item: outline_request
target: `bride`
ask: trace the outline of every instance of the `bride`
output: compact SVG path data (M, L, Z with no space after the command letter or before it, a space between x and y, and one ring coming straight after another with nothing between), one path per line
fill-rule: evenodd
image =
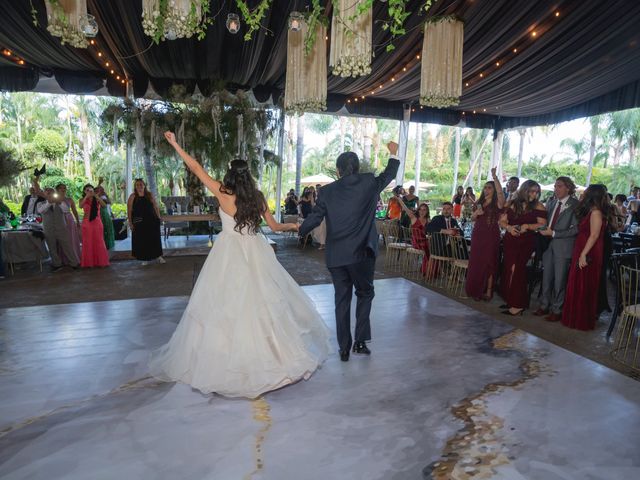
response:
M151 374L161 380L183 382L205 393L215 392L224 396L255 398L264 393L309 377L327 357L329 350L329 332L310 299L277 260L271 246L258 231L263 217L273 231L298 230L298 224L280 224L275 221L250 173L248 164L242 160L233 160L222 182L212 179L200 164L179 146L173 133L167 131L164 136L182 158L187 166L219 200L223 229L206 259L181 320L169 342L152 354L150 365Z

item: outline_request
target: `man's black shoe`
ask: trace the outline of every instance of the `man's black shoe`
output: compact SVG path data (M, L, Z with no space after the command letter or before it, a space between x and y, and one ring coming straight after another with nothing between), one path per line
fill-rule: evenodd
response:
M349 360L349 352L348 350L344 351L341 350L340 353L340 357L341 361L346 362Z
M365 342L356 342L353 347L353 352L357 354L361 354L370 355L371 351L367 347Z

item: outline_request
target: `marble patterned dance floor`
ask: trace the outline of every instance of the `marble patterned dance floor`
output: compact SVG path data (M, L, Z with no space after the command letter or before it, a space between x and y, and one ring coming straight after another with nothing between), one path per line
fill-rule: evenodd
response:
M147 377L145 364L148 353L168 340L188 299L184 297L118 301L0 310L0 479L307 479L463 479L467 478L608 480L640 478L640 383L485 316L461 304L402 279L377 280L373 314L373 355L341 363L335 353L311 379L269 394L257 401L230 400L214 395L204 396L184 385L163 384ZM331 285L304 287L331 327L333 302Z

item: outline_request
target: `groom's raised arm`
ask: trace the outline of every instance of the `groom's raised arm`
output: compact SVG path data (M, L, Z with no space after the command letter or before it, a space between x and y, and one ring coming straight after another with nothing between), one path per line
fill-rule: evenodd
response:
M305 220L299 229L299 235L302 237L306 236L309 233L315 228L319 226L326 214L326 206L324 202L320 196L318 196L315 206L312 211Z
M394 156L389 158L388 163L384 171L380 175L376 177L377 187L378 193L382 192L396 176L400 165L399 159Z
M396 156L399 147L397 143L393 142L389 142L387 145L390 155L389 160L385 169L376 179L377 185L377 189L378 193L382 192L396 176L400 165L400 161Z

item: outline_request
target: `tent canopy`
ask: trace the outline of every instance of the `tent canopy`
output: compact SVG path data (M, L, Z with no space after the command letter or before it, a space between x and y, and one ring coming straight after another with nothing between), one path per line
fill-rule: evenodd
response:
M328 74L328 111L401 120L405 106L413 109L411 121L484 128L503 128L554 123L584 116L640 106L640 1L566 0L495 0L489 1L439 0L425 13L420 11L424 0L410 0L407 11L414 12L405 20L406 35L394 41L396 50L385 51L391 34L378 21L388 19L388 2L374 2L373 55L372 74L357 78L342 78ZM304 10L305 2L274 0L262 23L264 28L245 42L246 25L234 36L225 29L226 14L238 12L235 2L210 2L213 19L204 40L182 39L153 44L141 27L141 0L87 0L88 12L95 16L100 29L95 45L83 50L63 45L46 31L46 12L43 0L31 0L38 13L38 27L33 24L29 0L5 2L0 30L0 49L13 52L0 56L0 90L34 91L124 95L124 85L108 72L113 66L132 80L136 96L148 94L149 88L164 98L173 84L181 84L189 93L197 89L206 96L223 84L228 90L251 90L258 101L280 101L285 83L287 22L290 11ZM419 107L420 65L415 56L422 51L422 25L428 17L455 14L464 21L463 93L459 107L442 110ZM331 0L322 0L331 14ZM366 100L347 102L365 94ZM248 2L250 7L257 6L258 0ZM18 57L25 63L18 66Z

